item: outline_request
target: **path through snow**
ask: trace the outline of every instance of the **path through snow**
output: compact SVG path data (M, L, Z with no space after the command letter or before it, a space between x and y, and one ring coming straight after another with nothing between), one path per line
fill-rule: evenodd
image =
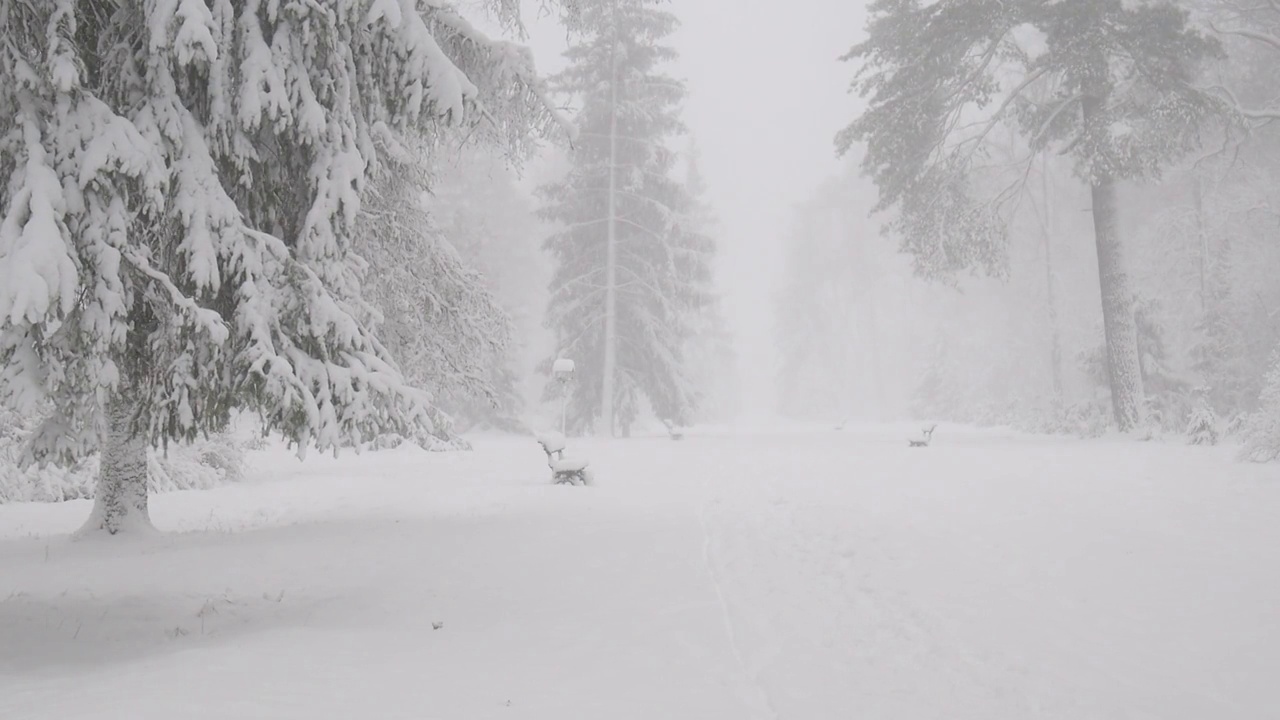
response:
M157 540L82 544L60 538L83 519L85 504L0 507L0 718L16 720L224 718L526 718L659 718L784 720L1062 718L1263 720L1280 717L1272 686L1280 661L1280 471L1232 464L1229 451L1115 442L1082 443L943 429L928 450L906 449L901 428L746 435L721 434L577 445L593 461L597 488L549 487L542 455L532 440L486 439L470 454L428 455L408 450L298 463L277 452L256 457L253 484L154 498L155 522L171 533Z

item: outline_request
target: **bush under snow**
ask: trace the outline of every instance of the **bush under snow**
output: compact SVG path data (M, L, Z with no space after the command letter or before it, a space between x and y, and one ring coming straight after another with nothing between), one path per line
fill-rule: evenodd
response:
M1221 438L1220 422L1215 412L1207 406L1202 406L1192 411L1186 431L1189 443L1195 445L1217 445Z
M1280 354L1278 354L1267 377L1266 385L1260 397L1260 409L1246 420L1242 432L1245 446L1242 454L1243 458L1255 462L1271 462L1280 459Z
M20 421L16 415L0 411L0 504L18 502L58 502L93 497L94 486L98 471L98 457L94 455L70 467L25 467L22 462L24 444L35 423ZM153 450L148 457L149 490L154 493L193 489L206 489L241 480L244 473L244 449L241 443L227 434L220 434L188 444L173 444L166 450Z

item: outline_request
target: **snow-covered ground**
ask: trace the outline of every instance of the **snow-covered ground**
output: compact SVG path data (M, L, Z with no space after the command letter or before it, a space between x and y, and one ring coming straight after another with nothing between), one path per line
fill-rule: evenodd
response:
M1280 719L1280 469L1234 464L1229 450L1109 441L1050 440L943 427L929 449L907 449L905 428L690 434L682 443L660 438L570 445L593 461L596 487L550 487L543 455L531 439L481 438L474 453L429 455L411 449L299 461L277 450L256 454L250 484L152 498L159 538L73 543L63 537L86 517L87 504L0 506L0 719L284 719L771 719Z

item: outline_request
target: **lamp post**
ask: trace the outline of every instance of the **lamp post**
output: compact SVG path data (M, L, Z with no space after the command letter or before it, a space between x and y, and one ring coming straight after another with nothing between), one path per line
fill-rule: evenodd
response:
M568 388L575 370L575 364L573 360L565 358L559 358L554 362L552 370L554 378L559 382L562 388L562 424L561 431L562 435L566 435L566 427Z

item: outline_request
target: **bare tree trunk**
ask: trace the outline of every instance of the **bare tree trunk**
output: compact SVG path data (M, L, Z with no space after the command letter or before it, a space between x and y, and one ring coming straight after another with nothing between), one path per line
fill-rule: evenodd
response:
M1093 214L1098 258L1108 366L1114 415L1121 431L1130 431L1142 423L1144 394L1138 349L1135 317L1117 224L1116 189L1114 181L1105 178L1092 184Z
M106 427L101 442L99 475L96 484L94 505L89 518L78 534L82 536L104 531L112 536L121 532L152 529L148 506L148 482L147 449L145 438L132 433L130 426L134 406L125 393L116 393L106 405L104 414Z
M1053 236L1053 217L1049 180L1049 161L1047 153L1043 160L1042 183L1042 191L1044 207L1043 227L1046 279L1047 305L1047 319L1050 327L1051 343L1051 365L1052 387L1055 398L1062 398L1064 392L1063 381L1063 357L1057 305L1057 293L1052 242Z
M617 110L617 41L615 36L611 58L609 156L609 173L606 269L605 338L603 355L601 413L602 434L611 437L615 434L614 417L614 404L617 342L616 279L617 244L616 229L617 221L616 184L618 115Z
M1201 315L1207 314L1208 306L1209 245L1205 224L1205 213L1202 181L1198 175L1193 175L1192 179L1198 249Z

